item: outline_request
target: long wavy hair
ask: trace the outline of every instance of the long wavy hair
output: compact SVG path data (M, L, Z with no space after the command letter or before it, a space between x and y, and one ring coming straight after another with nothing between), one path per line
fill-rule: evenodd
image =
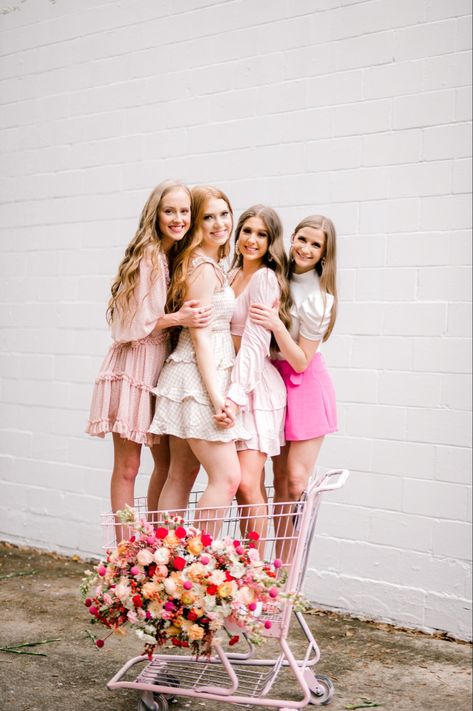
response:
M208 200L213 198L225 200L233 222L233 211L228 197L223 191L213 186L204 185L191 188L191 209L192 221L189 239L178 251L173 259L171 279L166 306L166 312L173 313L181 308L184 301L191 262L195 252L201 245L203 241L203 231L202 226ZM226 243L219 248L219 260L227 257L230 250L230 236Z
M325 236L325 244L323 253L321 258L314 268L319 277L321 290L325 309L326 301L325 296L327 293L333 295L333 303L328 327L323 338L323 342L328 339L334 327L337 315L338 299L336 281L336 230L332 221L328 218L322 215L311 215L300 221L294 230L293 237L302 229L309 227L323 232ZM289 273L289 281L294 273L294 261L290 258Z
M111 287L111 293L106 314L107 321L110 325L117 317L125 323L132 320L139 306L137 303L132 304L133 296L139 277L140 263L146 252L150 256L152 265L151 278L151 284L155 280L158 274L158 255L161 251L161 235L159 231L159 208L164 197L171 191L178 188L184 190L191 197L190 189L179 181L171 180L165 180L157 185L149 196L142 210L137 231L127 247L116 276ZM186 242L185 237L179 242Z
M246 221L253 217L258 217L264 223L268 238L268 248L263 258L263 265L274 271L280 288L279 315L285 326L290 327L290 310L292 303L288 278L288 263L283 240L283 227L277 212L272 208L261 204L257 204L246 209L239 218L235 232L235 252L231 268L241 268L243 264L243 257L236 248L241 231ZM272 346L276 345L273 338Z

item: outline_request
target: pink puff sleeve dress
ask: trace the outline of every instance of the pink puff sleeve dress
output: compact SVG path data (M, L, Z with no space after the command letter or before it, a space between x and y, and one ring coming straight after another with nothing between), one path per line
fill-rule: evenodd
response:
M271 333L262 327L254 324L248 316L250 304L257 303L272 306L276 299L280 299L280 288L275 274L271 269L263 267L254 274L245 290L236 299L236 304L231 323L231 333L242 338L231 377L231 385L226 395L242 408L242 418L244 427L252 435L249 440L237 442L237 450L254 449L271 456L277 455L284 444L284 424L286 400L286 388L280 375L270 360Z
M167 330L154 331L157 322L164 314L169 278L167 259L160 251L156 256L157 264L157 275L153 278L151 251L147 249L140 263L139 278L130 305L131 318L123 320L116 318L112 325L111 333L114 341L103 362L94 386L89 419L86 431L90 435L102 437L109 432L115 432L132 441L150 446L158 442L160 438L148 432L154 411L154 396L152 392L169 351Z

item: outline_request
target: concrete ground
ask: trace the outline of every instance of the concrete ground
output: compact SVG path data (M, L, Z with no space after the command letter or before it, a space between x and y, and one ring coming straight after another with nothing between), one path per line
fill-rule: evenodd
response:
M140 643L131 634L123 639L110 638L102 650L97 649L88 633L93 632L100 636L103 628L89 625L89 615L80 600L79 585L86 562L0 543L0 711L128 711L137 709L137 693L130 690L109 691L105 685L127 659L141 653ZM358 708L378 708L382 711L416 711L426 709L449 711L471 711L471 645L395 629L386 625L369 623L315 610L305 617L321 648L322 656L316 670L331 677L335 685L335 695L330 708L334 711ZM171 711L186 709L201 711L231 711L242 707L219 702L181 698L170 703ZM281 699L299 699L294 679L285 671L278 679L274 689ZM17 648L18 651L41 652L46 657L6 652L6 647L44 640L55 640L42 645ZM300 628L293 627L289 641L291 648L300 655L304 645ZM255 703L250 706L256 711L262 707Z

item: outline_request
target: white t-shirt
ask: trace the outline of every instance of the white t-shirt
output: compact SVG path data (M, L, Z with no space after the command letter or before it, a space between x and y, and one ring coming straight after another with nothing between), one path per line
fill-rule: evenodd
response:
M291 294L294 302L290 312L291 318L290 334L297 343L299 335L309 340L321 341L330 323L330 317L334 299L333 295L321 292L319 275L313 269L302 274L292 273L290 284Z

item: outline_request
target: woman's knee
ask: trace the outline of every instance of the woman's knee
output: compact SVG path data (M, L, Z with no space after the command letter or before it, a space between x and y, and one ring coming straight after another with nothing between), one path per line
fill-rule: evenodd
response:
M138 474L140 461L134 458L130 458L125 460L116 462L114 466L113 476L127 482L134 482Z

